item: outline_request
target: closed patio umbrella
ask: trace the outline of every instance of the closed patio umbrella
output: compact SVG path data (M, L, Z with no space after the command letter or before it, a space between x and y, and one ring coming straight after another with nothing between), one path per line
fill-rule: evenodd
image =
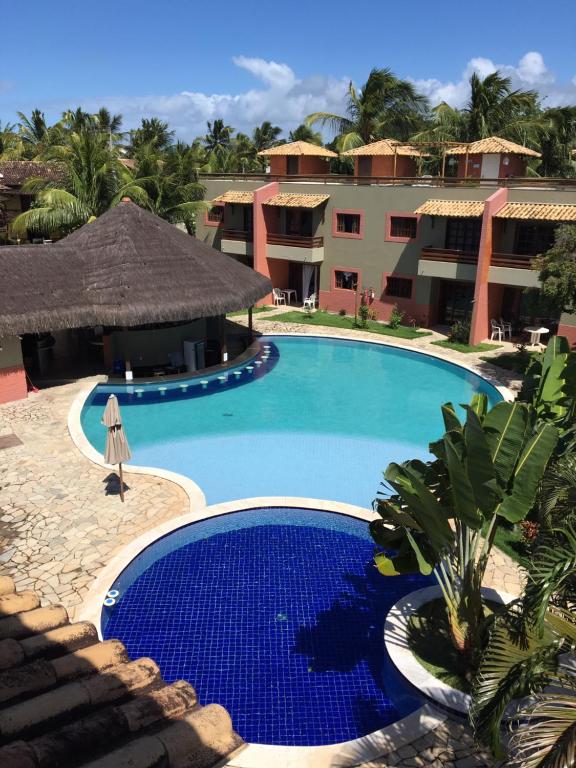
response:
M108 464L119 464L120 496L122 503L124 500L124 489L123 482L122 463L130 459L131 455L128 443L123 428L118 401L115 395L111 394L108 399L105 410L103 415L102 422L108 429L104 454L104 461Z

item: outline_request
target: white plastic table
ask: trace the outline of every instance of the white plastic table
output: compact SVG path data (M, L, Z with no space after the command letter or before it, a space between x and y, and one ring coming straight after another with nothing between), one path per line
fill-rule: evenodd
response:
M287 300L288 304L291 304L291 297L292 293L294 295L294 299L296 299L297 293L295 289L280 289L282 293L286 295Z
M540 338L541 336L549 333L549 329L544 327L526 327L523 331L530 333L531 338L530 343L531 346L540 346Z

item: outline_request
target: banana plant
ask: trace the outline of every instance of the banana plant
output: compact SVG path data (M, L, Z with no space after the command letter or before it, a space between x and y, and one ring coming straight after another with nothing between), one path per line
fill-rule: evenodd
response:
M573 654L576 646L576 615L573 608L576 597L576 531L571 525L555 530L555 538L537 548L532 559L527 587L521 601L512 605L507 612L496 620L474 684L471 720L478 740L489 745L497 758L505 755L500 743L501 723L508 707L513 700L520 701L519 706L509 720L512 735L508 745L507 765L525 768L565 768L576 765L576 669L573 664L563 662L563 654Z
M465 409L466 419L462 424L452 403L447 403L442 408L446 433L429 447L436 460L425 462L417 460L390 464L384 474L388 488L374 503L380 518L370 524L371 535L381 550L375 556L376 568L387 577L418 570L426 576L433 573L442 591L454 645L463 656L471 674L477 665L481 648L485 615L481 592L482 582L498 526L504 520L514 524L526 518L533 505L537 489L558 440L558 431L554 426L537 421L536 409L525 403L500 402L489 411L486 395L477 395Z

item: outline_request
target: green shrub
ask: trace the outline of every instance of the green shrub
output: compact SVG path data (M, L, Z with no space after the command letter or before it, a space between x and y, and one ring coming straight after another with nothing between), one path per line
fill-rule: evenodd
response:
M341 308L338 313L339 315L343 317L346 316L346 310L343 308Z
M359 315L360 323L363 328L366 328L370 313L370 309L368 305L364 303L362 303L359 308Z
M397 329L401 324L404 317L405 313L400 310L396 304L393 307L388 323L389 327L393 329Z
M471 327L469 321L457 321L452 325L448 339L449 341L454 343L469 344Z

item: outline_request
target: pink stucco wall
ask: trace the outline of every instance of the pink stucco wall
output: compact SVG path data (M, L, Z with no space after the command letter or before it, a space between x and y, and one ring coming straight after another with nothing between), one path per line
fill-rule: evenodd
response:
M276 182L272 182L254 191L253 212L253 241L254 269L267 277L271 277L267 256L267 233L268 229L266 215L263 204L267 200L276 195L279 191L279 184ZM272 303L272 295L268 294L257 303L260 306Z
M23 365L17 365L4 369L0 369L0 403L4 403L16 400L27 398L27 387L25 371Z

